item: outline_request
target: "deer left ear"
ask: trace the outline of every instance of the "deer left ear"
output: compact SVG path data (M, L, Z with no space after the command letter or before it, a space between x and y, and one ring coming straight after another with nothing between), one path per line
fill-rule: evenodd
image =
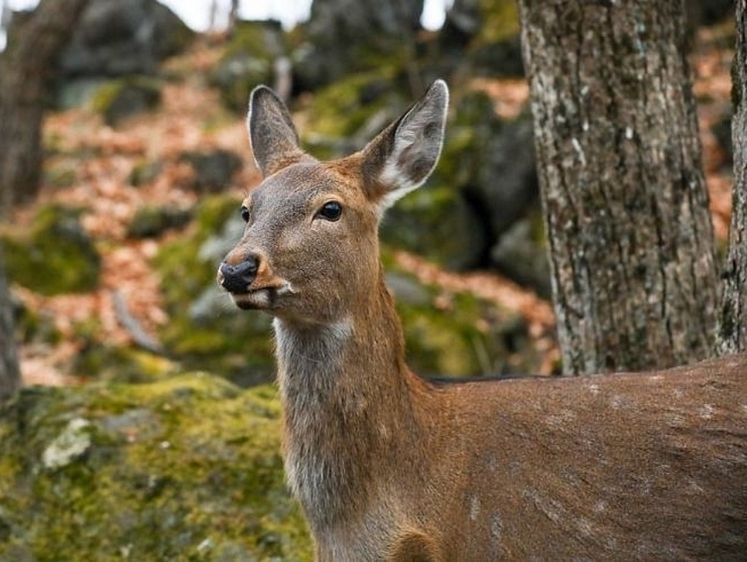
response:
M366 193L371 200L379 203L382 211L392 205L395 201L423 184L434 169L442 149L449 93L446 83L442 80L437 80L428 90L422 99L412 106L409 111L383 131L366 146L361 153L362 159L361 167Z
M253 91L250 98L247 120L248 131L255 160L263 176L266 177L299 160L305 155L300 146L298 134L293 124L287 108L274 92L265 86L258 86Z

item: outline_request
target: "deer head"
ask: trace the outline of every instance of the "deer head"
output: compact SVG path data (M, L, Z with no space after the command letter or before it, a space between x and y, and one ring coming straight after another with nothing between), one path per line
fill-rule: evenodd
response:
M356 306L361 296L377 290L379 281L378 223L385 210L398 199L423 184L433 170L441 151L449 90L443 81L436 81L423 98L398 120L385 129L360 152L339 160L321 163L304 152L299 145L299 138L285 106L270 89L260 86L253 91L249 105L248 128L255 159L265 180L243 201L241 212L246 224L243 238L226 257L218 272L218 283L229 292L239 308L263 310L286 320L311 324L336 322Z

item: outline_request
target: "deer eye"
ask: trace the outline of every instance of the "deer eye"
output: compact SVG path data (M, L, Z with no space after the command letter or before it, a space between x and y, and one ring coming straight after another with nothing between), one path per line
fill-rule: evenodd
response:
M342 211L342 206L339 202L335 201L328 201L323 205L317 213L317 216L329 221L336 221L340 218Z
M240 212L241 216L245 223L248 223L250 218L250 212L247 206L242 206L240 210Z

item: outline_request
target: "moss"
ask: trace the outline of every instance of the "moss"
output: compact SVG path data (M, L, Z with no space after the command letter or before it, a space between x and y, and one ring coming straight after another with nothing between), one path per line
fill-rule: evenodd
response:
M101 266L101 260L92 240L83 229L79 220L81 210L53 205L40 207L30 229L22 231L11 231L1 237L9 279L41 294L50 295L85 292L93 290L98 286Z
M385 246L382 252L382 260L387 271L387 283L394 294L397 311L403 323L408 363L414 371L422 375L468 376L486 374L500 371L510 352L500 336L501 327L512 319L514 315L487 301L477 298L472 293L446 290L438 285L423 285L410 273L401 269L392 257L391 250Z
M172 374L178 370L178 366L168 359L143 350L124 347L116 347L109 345L104 342L92 341L81 350L76 356L70 369L76 376L89 380L129 382L150 382Z
M305 112L307 127L317 137L337 139L347 139L353 136L378 112L385 110L394 117L395 108L404 107L404 102L393 88L391 82L395 76L392 70L387 68L381 68L375 71L351 75L328 86L316 93L310 106Z
M518 3L513 0L480 0L480 11L482 18L482 24L477 37L477 43L481 44L498 42L510 40L518 37L520 30L520 22L518 10Z
M382 225L381 232L382 239L388 243L419 254L449 269L462 270L475 266L483 256L481 250L485 245L485 234L481 227L481 222L468 205L458 190L452 186L439 185L425 187L410 194L387 212Z
M0 559L69 560L311 560L310 545L300 513L285 489L279 449L279 404L272 389L264 387L245 392L215 377L195 372L150 385L98 384L74 388L28 388L19 393L0 417ZM46 451L73 427L79 434L78 447L54 466L44 462Z
M161 100L161 82L155 79L143 76L132 76L109 81L100 86L91 98L92 108L103 116L105 122L111 126L117 126L130 116L155 108Z
M236 25L222 57L212 74L210 82L220 90L222 102L231 110L245 112L250 91L257 85L264 83L273 83L273 64L280 57L284 56L288 50L283 30L277 22L240 21Z
M159 207L147 205L139 208L127 228L127 236L133 238L142 238L155 237L159 236L169 229L181 228L190 222L192 218L192 211L188 209L182 209L163 206Z
M152 181L158 177L162 170L163 166L161 162L154 162L146 160L141 160L134 165L129 175L128 182L135 187L139 187Z

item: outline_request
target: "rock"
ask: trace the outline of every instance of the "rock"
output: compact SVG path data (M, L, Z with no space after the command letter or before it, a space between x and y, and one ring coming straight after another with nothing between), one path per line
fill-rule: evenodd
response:
M83 418L76 417L68 422L65 428L44 450L42 454L42 464L44 468L51 469L60 468L66 466L81 456L87 451L91 444L91 437L88 429L90 422Z
M130 77L110 81L103 84L93 95L92 101L93 109L101 114L106 124L113 127L120 125L127 119L136 115L153 109L160 103L161 97L160 84L155 80L144 77Z
M130 238L145 238L158 237L166 231L171 229L180 228L187 225L192 219L193 213L191 209L183 209L168 207L145 206L138 209L127 228L127 236Z
M84 76L119 76L135 74L154 74L157 70L158 62L166 57L180 52L190 44L195 35L169 8L154 0L92 0L83 13L70 44L61 55L59 64L63 80Z
M490 258L495 267L518 284L535 289L538 295L546 299L551 299L552 294L549 264L547 260L547 252L543 230L540 223L540 211L538 207L533 216L522 219L511 226L499 239L491 250Z
M163 163L160 161L153 161L142 160L133 166L128 179L129 183L134 187L139 187L154 180L159 176L163 169Z
M419 254L449 269L460 271L473 268L482 262L487 246L486 233L480 218L465 201L459 191L449 186L427 186L413 192L387 211L380 229L382 241Z
M280 23L275 21L238 21L223 55L209 77L212 85L220 91L222 101L229 109L242 113L246 112L251 89L260 84L274 85L275 81L275 74L274 70L276 61L285 59L289 53L286 43L286 38Z
M520 117L512 121L494 121L495 125L489 138L484 138L481 144L483 166L478 171L476 182L468 184L467 191L476 203L487 214L493 236L498 237L522 217L538 202L539 189L536 171L536 161L534 149L532 123L528 117Z
M195 151L185 152L180 155L180 160L188 162L194 170L194 175L192 187L202 193L216 193L224 190L229 187L233 176L243 167L243 160L233 152L225 149L215 149L210 151L200 152Z
M314 90L331 83L350 73L376 69L393 64L393 59L407 59L413 48L413 32L421 27L419 22L423 7L423 0L387 0L374 3L362 3L355 0L315 0L312 4L310 20L306 26L306 43L295 54L294 77L297 83L296 90ZM399 67L404 68L404 62Z
M267 386L245 391L217 377L202 373L189 373L150 384L97 383L76 387L23 389L0 412L0 560L303 560L312 558L312 548L301 513L287 491L280 453L280 408L275 389Z
M732 125L732 115L730 111L720 117L711 127L711 130L715 137L718 143L718 145L723 151L725 156L723 164L731 167L733 160Z
M101 266L101 259L91 238L79 222L80 210L52 205L39 208L30 229L12 230L1 238L3 246L6 269L10 280L27 288L45 295L86 292L93 290L98 286Z

